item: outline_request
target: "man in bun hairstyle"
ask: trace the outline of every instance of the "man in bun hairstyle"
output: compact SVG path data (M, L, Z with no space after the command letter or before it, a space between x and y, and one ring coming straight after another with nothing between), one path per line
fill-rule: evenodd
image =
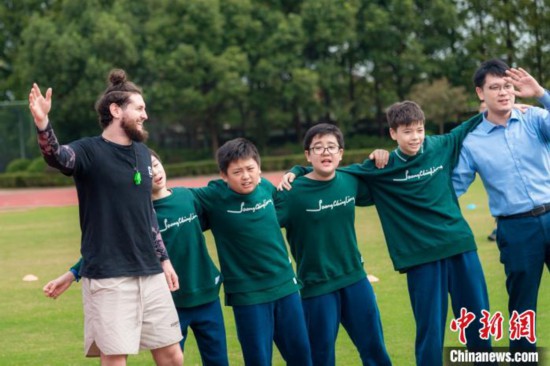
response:
M45 295L56 298L63 290L61 277L72 276L77 280L82 279L85 332L85 353L87 357L100 356L102 365L126 365L127 354L137 354L140 349L150 349L157 365L183 365L183 355L178 343L182 338L177 314L170 292L179 289L178 278L171 264L161 237L151 200L152 186L152 171L151 156L145 142L148 135L143 125L147 117L146 108L141 89L128 79L124 70L116 69L109 73L108 86L96 102L96 107L102 132L99 136L82 138L65 145L59 144L48 116L52 100L52 89L48 88L44 96L36 82L29 93L29 107L36 125L40 150L46 162L74 179L79 199L82 261L79 272L71 271L46 285L44 289Z

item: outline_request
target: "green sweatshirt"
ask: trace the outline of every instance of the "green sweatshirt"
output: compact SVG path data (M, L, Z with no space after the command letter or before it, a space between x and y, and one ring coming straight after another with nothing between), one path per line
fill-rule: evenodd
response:
M366 277L363 267L363 259L358 249L354 223L355 217L355 205L364 206L372 203L370 194L366 186L356 177L339 171L331 181L320 181L302 177L296 179L290 191L277 192L276 204L280 225L286 228L286 237L297 265L297 276L303 284L301 296L305 298L327 294L352 284Z
M221 276L208 253L199 217L196 212L194 205L194 197L188 188L172 188L172 195L153 201L157 216L160 231L172 264L179 278L180 289L172 293L176 307L192 307L212 302L218 298L219 289L222 282Z
M201 226L207 226L200 219L194 207L194 198L189 189L181 187L172 189L172 195L153 201L161 234L174 269L178 275L180 288L172 294L176 307L188 308L205 304L217 300L222 280L221 274L214 264L208 252ZM75 274L79 274L82 258L70 269Z
M250 305L274 301L299 290L299 285L294 273L277 219L273 198L275 187L264 178L252 193L244 195L232 191L223 180L210 181L207 187L192 189L198 207L206 215L215 239L221 269L224 279L224 287L227 305Z
M395 269L403 272L414 266L435 261L477 249L471 229L463 217L451 182L452 171L458 160L460 149L465 138L481 121L481 115L477 115L445 135L426 136L421 152L414 156L407 156L397 149L390 154L388 165L383 169L377 169L372 161L367 160L362 164L354 164L341 170L361 177L367 184L370 190L380 218L390 256Z

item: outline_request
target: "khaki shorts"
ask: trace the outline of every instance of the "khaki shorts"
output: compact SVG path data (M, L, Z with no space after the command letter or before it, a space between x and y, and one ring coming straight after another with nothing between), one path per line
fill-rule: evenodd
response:
M82 286L84 313L85 353L87 357L99 356L101 352L106 355L116 355L137 354L140 349L155 349L178 343L182 338L178 317L164 274L130 277L117 277L105 279L96 279L82 278Z

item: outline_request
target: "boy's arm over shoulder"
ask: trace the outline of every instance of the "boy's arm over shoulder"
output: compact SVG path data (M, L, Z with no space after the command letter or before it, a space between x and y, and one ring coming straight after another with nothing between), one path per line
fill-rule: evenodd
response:
M344 172L359 177L367 177L373 174L371 173L378 169L376 166L374 161L370 159L366 159L361 163L356 163L341 167L337 168L338 171Z
M195 194L196 190L200 190L200 188L176 187L174 187L173 190L175 192L179 190L186 193L180 198L185 200L186 206L190 201L194 210L196 215L197 215L203 232L210 229L210 224L208 218L203 209L201 204L196 198Z
M215 179L217 180L212 180L208 182L207 186L203 187L193 188L188 188L195 200L195 207L198 203L204 209L207 207L208 203L215 199L223 189L222 185L225 184L222 180Z
M453 140L457 146L460 146L469 133L476 129L478 125L482 122L483 118L483 114L479 113L466 121L462 122L459 126L456 127L447 134L443 135Z
M455 128L445 135L434 136L432 141L438 141L442 144L436 144L437 148L443 149L440 153L450 153L450 163L452 167L455 167L458 162L464 140L465 140L469 133L476 129L479 124L483 121L483 115L479 113Z
M453 171L452 176L452 182L455 192L456 196L459 197L466 192L469 187L475 179L476 172L476 168L473 159L470 158L470 154L467 147L463 147L460 151L458 161Z
M277 187L279 191L287 190L291 190L293 181L298 177L303 176L314 170L311 166L307 167L296 165L291 168L290 170L285 173L281 179Z
M302 176L307 174L311 172L314 169L310 166L308 167L296 165L291 168L289 172L295 174L296 177Z

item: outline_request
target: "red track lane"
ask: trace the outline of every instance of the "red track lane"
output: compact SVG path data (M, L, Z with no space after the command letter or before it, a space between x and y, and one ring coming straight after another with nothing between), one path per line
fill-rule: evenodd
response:
M49 207L76 205L78 204L76 189L73 187L61 187L59 188L37 188L15 189L0 189L0 210L20 208L29 208L51 206ZM216 175L184 178L171 179L167 181L169 187L183 186L188 187L198 187L205 186L209 180L220 178ZM274 184L278 184L284 172L268 172L261 176L269 180Z

